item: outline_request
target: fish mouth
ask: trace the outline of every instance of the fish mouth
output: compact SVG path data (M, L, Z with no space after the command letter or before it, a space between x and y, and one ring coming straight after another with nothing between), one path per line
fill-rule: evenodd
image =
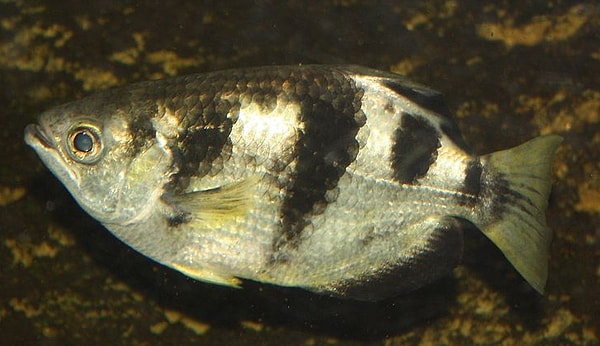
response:
M36 153L46 166L67 188L75 196L78 189L81 183L81 180L77 169L73 169L65 158L56 139L52 136L52 132L47 130L45 126L36 124L30 124L25 127L24 135L26 144L33 148Z
M29 145L33 147L40 145L48 150L52 149L56 149L51 139L47 135L41 126L36 124L28 124L25 129L25 142Z

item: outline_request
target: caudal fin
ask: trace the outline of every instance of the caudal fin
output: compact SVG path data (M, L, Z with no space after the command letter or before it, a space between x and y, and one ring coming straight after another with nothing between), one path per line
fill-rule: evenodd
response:
M516 147L486 155L481 158L484 168L482 176L482 186L488 206L485 208L487 215L481 215L479 227L488 238L496 245L515 268L538 292L543 293L547 279L549 250L552 234L545 221L545 212L551 187L551 168L553 155L562 138L556 135L547 135L538 137Z

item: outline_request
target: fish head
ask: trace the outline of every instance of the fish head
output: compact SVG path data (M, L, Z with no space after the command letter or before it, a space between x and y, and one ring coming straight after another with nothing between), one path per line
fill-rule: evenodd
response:
M140 130L139 121L134 123L136 109L135 105L121 106L107 102L106 97L92 97L54 108L42 114L39 118L38 124L29 124L25 130L25 142L34 149L44 163L63 184L82 208L93 217L104 223L130 224L146 216L151 210L153 205L160 197L164 183L168 180L169 154L156 140L154 131L151 125L142 126L144 130Z

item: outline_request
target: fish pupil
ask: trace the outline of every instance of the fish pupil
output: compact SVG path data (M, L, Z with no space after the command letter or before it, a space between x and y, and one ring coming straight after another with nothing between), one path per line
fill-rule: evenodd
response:
M87 132L84 131L79 133L74 137L73 142L75 149L76 149L81 152L90 152L93 148L93 139L91 135Z

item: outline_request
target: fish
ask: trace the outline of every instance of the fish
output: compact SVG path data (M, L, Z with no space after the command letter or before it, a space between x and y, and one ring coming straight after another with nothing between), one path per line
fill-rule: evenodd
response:
M245 280L287 287L299 287L321 294L366 301L377 301L408 293L450 274L462 260L465 225L473 225L489 238L532 288L543 295L548 275L549 246L553 235L544 218L551 187L552 159L562 137L552 134L539 136L513 148L482 155L475 154L466 143L441 93L393 73L352 65L299 65L241 68L167 78L106 90L43 112L36 123L25 128L25 140L84 210L124 243L157 262L200 281L239 288Z

